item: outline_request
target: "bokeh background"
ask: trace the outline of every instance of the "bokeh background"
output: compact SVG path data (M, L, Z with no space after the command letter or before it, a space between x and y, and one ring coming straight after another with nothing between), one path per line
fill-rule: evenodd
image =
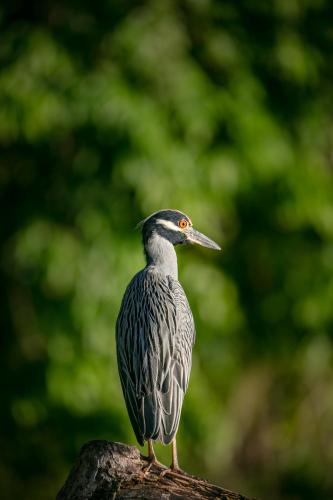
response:
M328 0L226 0L142 1L12 0L1 4L0 84L1 288L1 338L0 485L2 499L44 500L54 498L81 446L88 440L101 438L135 444L123 401L116 367L114 329L122 295L131 277L144 265L140 234L134 229L137 222L159 208L179 208L190 215L196 227L223 245L222 253L191 247L179 248L180 279L187 293L198 326L192 374L179 432L179 454L182 467L231 489L268 499L298 499L333 498L333 69L333 4ZM170 450L158 447L159 458L169 463Z

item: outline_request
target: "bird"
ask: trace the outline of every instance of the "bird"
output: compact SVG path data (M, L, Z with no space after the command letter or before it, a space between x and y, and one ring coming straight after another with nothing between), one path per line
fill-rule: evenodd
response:
M118 368L123 393L129 417L138 442L142 447L147 440L149 468L153 463L158 464L153 445L154 441L160 441L165 445L172 444L172 462L168 470L176 472L180 470L178 460L176 439L184 397L188 386L192 360L192 350L195 340L195 326L190 306L182 286L178 280L178 266L175 245L196 244L216 250L221 250L220 246L208 237L193 228L191 219L179 210L165 209L154 213L142 221L139 226L142 230L142 239L146 261L146 266L136 274L129 284L124 294L116 324L116 339Z

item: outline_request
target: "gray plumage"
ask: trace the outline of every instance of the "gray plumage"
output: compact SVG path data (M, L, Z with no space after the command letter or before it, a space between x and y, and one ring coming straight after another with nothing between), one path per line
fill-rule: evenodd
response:
M219 248L216 244L193 229L191 221L186 215L174 210L164 210L154 214L144 221L142 227L143 241L147 263L146 267L136 274L128 286L123 299L116 326L117 355L119 372L126 405L133 428L138 441L142 446L147 439L159 440L165 444L169 444L177 433L184 396L188 385L192 359L192 349L195 339L195 327L190 307L184 291L178 280L177 261L174 245L190 242L194 242L214 248Z

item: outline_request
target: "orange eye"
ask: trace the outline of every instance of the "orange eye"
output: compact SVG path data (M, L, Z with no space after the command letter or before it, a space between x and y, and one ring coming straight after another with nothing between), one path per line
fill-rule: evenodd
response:
M178 223L179 227L182 229L186 228L188 225L188 221L184 219L181 219Z

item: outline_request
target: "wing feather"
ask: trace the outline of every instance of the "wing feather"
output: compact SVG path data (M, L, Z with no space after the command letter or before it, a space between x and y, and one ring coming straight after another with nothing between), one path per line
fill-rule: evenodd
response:
M126 404L132 425L139 443L143 444L145 439L158 439L166 444L170 442L177 431L183 399L187 388L190 373L192 349L195 333L192 314L184 292L179 282L173 279L146 268L135 276L126 290L117 322L116 333L118 366Z

